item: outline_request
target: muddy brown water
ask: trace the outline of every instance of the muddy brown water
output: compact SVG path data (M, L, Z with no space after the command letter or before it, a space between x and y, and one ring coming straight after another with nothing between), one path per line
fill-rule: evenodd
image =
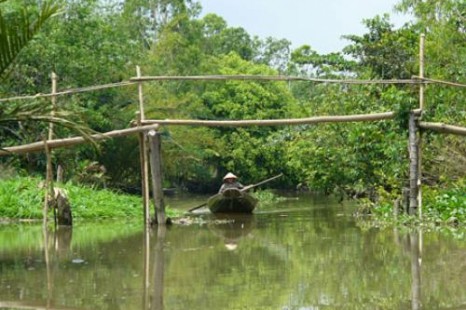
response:
M206 213L196 214L166 229L156 228L146 232L139 220L117 221L76 222L74 228L43 232L42 225L34 224L0 225L0 309L273 309L466 309L466 244L464 235L391 229L364 228L356 223L352 214L355 207L306 196L299 196L258 210L254 215L220 218ZM199 201L184 201L183 208L196 205Z

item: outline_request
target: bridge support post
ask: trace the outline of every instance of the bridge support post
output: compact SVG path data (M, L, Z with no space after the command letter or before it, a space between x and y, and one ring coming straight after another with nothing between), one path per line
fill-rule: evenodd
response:
M410 161L409 178L410 182L409 201L409 214L412 215L417 214L419 205L418 195L419 193L419 135L419 131L417 125L417 120L416 111L411 111L409 119L409 157Z
M152 189L155 208L156 218L156 223L160 225L165 225L167 221L165 213L165 208L163 196L162 180L161 149L161 145L160 134L154 130L150 130L148 133L150 148L150 159L152 179Z

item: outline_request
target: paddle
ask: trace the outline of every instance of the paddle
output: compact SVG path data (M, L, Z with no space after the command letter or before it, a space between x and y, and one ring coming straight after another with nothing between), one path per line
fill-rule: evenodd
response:
M203 207L207 205L207 202L204 202L204 203L200 205L195 207L188 210L187 212L191 212L198 209Z
M244 187L239 191L245 191L258 186L264 184L280 177L284 174L282 173L280 173L280 174L270 178L262 181L258 183L250 185Z
M246 186L239 190L241 191L245 191L258 186L264 184L282 176L283 174L284 173L280 173L280 174L270 178L262 181L258 183ZM191 212L195 210L203 207L207 205L207 202L204 202L204 203L200 205L190 209L186 212Z

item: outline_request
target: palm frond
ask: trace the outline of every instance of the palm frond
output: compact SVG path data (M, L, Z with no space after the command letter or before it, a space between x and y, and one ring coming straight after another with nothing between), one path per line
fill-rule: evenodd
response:
M0 125L6 125L8 128L8 124L20 122L31 122L52 123L69 129L77 133L93 144L95 145L95 142L91 135L97 133L80 121L79 115L70 111L60 110L56 110L52 116L52 108L50 104L44 104L43 100L35 100L26 103L22 102L18 102L7 105L0 113Z
M32 39L43 26L47 20L59 12L59 6L51 2L53 1L44 1L38 15L32 19L25 8L12 19L7 21L0 7L0 77L4 74L7 69L14 61L20 52ZM0 0L0 3L5 1Z

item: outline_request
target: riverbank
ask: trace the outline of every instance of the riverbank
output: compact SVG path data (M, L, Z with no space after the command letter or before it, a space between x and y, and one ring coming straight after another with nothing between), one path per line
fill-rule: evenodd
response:
M390 194L384 191L379 191L379 199L376 203L366 200L362 200L357 215L362 226L371 227L391 226L418 227L422 227L431 230L445 229L452 231L459 230L464 231L466 228L466 180L460 180L454 184L451 188L444 188L424 187L422 195L422 219L418 216L411 216L402 210L400 202L394 194ZM398 210L395 209L398 204Z
M64 184L55 184L55 186L65 189L71 205L74 219L94 219L117 218L142 218L142 197L120 193L109 189L95 189L70 183ZM43 180L38 177L14 177L0 180L0 219L19 220L40 220L42 217L44 198ZM172 209L167 205L166 210L168 217L174 217L178 216L180 212Z

